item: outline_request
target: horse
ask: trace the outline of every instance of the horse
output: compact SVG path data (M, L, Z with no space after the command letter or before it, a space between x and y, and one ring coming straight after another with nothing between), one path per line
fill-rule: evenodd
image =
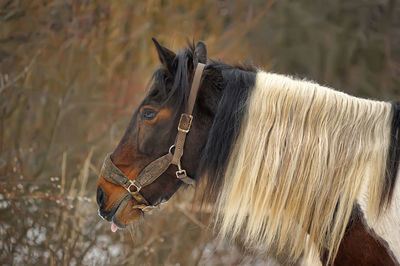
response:
M265 72L252 66L233 66L207 58L206 43L199 41L176 53L163 46L153 38L160 62L151 79L151 86L132 118L120 142L113 152L106 156L100 175L97 188L97 201L100 216L110 223L113 232L141 219L144 213L167 201L181 187L192 185L203 188L203 200L213 202L215 223L219 236L231 239L241 239L246 247L260 249L278 258L283 264L328 265L400 265L400 185L397 176L400 152L400 104L358 98L309 81L278 74Z

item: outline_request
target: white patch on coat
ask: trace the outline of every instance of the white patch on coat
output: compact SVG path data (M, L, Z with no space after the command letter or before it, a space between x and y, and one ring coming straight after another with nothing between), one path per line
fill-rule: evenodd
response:
M369 193L368 185L369 181L369 177L366 177L364 181L359 195L357 201L361 208L367 223L370 228L380 237L388 244L391 251L395 257L398 262L400 261L400 170L397 174L397 178L393 193L392 199L391 203L385 211L383 211L375 221L368 216L367 210L368 210Z

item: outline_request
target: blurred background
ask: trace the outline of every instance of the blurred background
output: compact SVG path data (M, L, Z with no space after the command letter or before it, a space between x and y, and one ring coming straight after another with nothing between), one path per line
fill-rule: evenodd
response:
M143 222L129 229L112 234L109 225L98 217L95 196L98 173L105 154L115 148L137 106L146 92L147 84L159 61L150 37L155 37L164 45L176 51L186 46L186 40L203 40L207 44L209 57L229 63L250 63L266 70L314 80L321 84L358 96L384 100L400 100L400 3L395 0L304 0L252 1L204 0L190 1L150 0L146 1L120 0L99 1L79 0L0 0L0 265L264 265L271 262L264 258L243 253L238 246L216 241L208 222L210 212L206 209L201 212L190 204L193 191L180 191L165 208L147 216Z

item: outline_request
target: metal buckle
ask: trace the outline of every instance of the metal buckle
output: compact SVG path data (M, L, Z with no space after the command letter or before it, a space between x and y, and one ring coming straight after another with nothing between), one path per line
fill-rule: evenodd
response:
M141 189L142 188L140 184L135 180L131 181L133 180L129 180L129 186L127 187L125 187L128 192L130 193L139 192ZM130 189L133 185L136 189L136 191L131 191L131 189Z
M190 129L192 124L193 116L189 114L183 113L180 118L178 126L178 131L186 133L188 133ZM187 128L182 127L185 121L182 119L188 120L187 123Z
M187 177L186 170L182 169L177 171L176 172L176 177L179 179L183 179L181 178Z

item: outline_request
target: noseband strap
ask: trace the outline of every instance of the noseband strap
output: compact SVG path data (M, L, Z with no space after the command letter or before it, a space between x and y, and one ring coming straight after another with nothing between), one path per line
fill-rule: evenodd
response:
M198 63L196 69L185 112L181 114L178 126L178 132L175 140L175 144L171 146L168 153L153 161L142 170L136 180L131 180L113 163L109 153L105 159L100 174L107 181L117 185L123 186L133 197L139 204L132 207L144 211L148 211L156 207L150 204L140 192L141 188L151 184L167 170L171 164L177 165L176 177L186 184L195 185L195 180L187 176L186 170L182 169L181 164L181 159L183 155L184 146L187 134L190 130L193 119L192 113L197 96L201 81L201 77L206 64ZM172 153L172 148L175 151Z

